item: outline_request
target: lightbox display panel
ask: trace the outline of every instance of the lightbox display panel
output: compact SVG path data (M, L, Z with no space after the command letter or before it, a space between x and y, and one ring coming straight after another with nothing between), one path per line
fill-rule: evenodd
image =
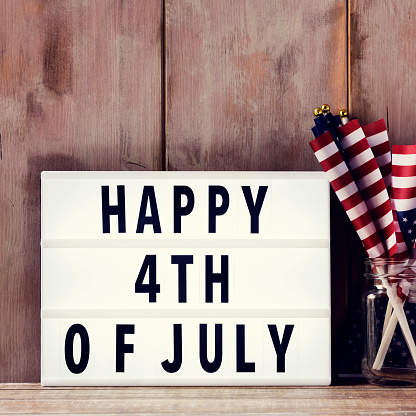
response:
M323 173L317 172L42 172L42 385L93 385L97 386L144 385L325 385L330 383L330 310L329 185Z

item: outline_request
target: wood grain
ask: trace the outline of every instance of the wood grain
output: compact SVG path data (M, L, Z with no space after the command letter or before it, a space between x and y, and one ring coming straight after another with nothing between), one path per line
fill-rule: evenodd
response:
M169 170L320 170L308 145L313 121L313 108L325 102L331 103L336 110L347 104L346 2L327 0L319 2L263 0L254 2L247 0L166 0L166 94L167 110L166 133Z
M348 103L350 112L364 124L384 117L388 125L391 143L414 143L412 109L416 55L416 14L413 0L386 2L349 0L333 1L228 0L67 0L4 0L0 4L0 228L2 235L0 242L0 382L39 381L40 322L39 177L42 170L259 170L321 170L307 143L311 138L312 109L326 101L336 110ZM359 288L364 252L341 207L332 194L331 204L333 331L333 355L336 360L346 309Z
M350 13L350 55L351 59L350 70L350 112L364 124L384 118L388 127L390 140L394 144L414 144L416 123L414 115L415 78L416 52L416 12L414 0L402 0L391 2L383 2L351 0Z
M107 414L148 414L169 415L173 413L199 415L257 414L262 415L272 414L287 415L299 414L318 415L353 415L362 414L405 415L414 414L416 399L412 389L401 388L397 389L374 387L369 385L341 387L317 388L152 388L52 388L41 388L37 385L19 385L10 387L6 385L0 388L0 414Z
M327 101L336 111L347 104L347 6L345 1L324 1L311 3L303 1L286 2L278 1L166 0L166 133L168 170L321 170L308 144L313 137L310 129L313 124L313 108ZM332 197L331 234L333 321L332 335L335 351L339 350L340 334L347 308L349 269L349 241L350 225L344 211L336 198Z
M162 36L162 3L157 0L140 0L132 2L106 0L97 2L80 0L63 1L7 0L0 3L0 180L1 185L0 218L1 239L0 254L0 382L39 381L40 367L40 174L42 170L114 170L161 169L163 161L161 78Z

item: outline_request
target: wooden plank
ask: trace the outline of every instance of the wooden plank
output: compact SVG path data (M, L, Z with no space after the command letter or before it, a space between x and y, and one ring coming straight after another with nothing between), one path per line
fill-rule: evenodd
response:
M313 388L139 388L85 389L49 389L36 387L28 390L25 386L17 389L0 389L0 414L127 414L152 414L165 415L174 413L199 415L208 414L280 414L284 415L295 414L324 415L389 414L400 415L411 414L416 406L416 400L412 389L400 388L395 389L371 386Z
M168 170L321 170L308 144L312 138L313 108L327 101L336 111L347 105L347 7L345 1L323 1L312 4L304 1L286 2L276 1L166 0L166 92L167 108L166 131ZM348 279L348 220L339 202L332 197L331 209L332 247L333 343L337 346L347 307Z
M40 373L40 175L42 170L112 170L161 169L163 161L161 84L162 6L159 0L143 0L132 2L106 0L97 2L80 0L62 1L21 0L0 2L0 131L1 137L0 172L1 190L0 213L0 228L2 232L0 251L0 382L38 381Z
M346 29L346 2L326 0L312 4L301 0L290 2L263 0L254 2L247 0L166 0L166 89L167 111L166 130L168 169L173 170L320 170L308 145L312 136L313 108L327 101L337 110L347 104Z
M416 13L414 0L402 0L391 2L369 2L357 0L351 0L350 21L350 55L351 61L350 70L351 76L349 97L351 114L357 117L363 125L379 119L384 118L388 127L390 140L394 144L414 144L416 123L413 111L414 99L414 77L413 73L416 62L416 28L415 23Z

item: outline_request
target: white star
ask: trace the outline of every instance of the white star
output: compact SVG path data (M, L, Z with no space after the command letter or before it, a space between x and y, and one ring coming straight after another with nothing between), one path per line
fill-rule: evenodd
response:
M408 220L405 216L402 220L403 222L407 222Z
M400 354L404 357L408 356L407 355L407 353L405 352L403 352Z
M405 310L405 314L410 314L410 310Z
M408 230L408 234L410 234L414 231L411 229L410 229Z
M411 319L409 320L410 324L415 324L415 320L413 319Z
M349 340L348 343L349 344L351 345L353 342L352 340Z
M399 346L403 345L402 344L399 340L396 345Z
M413 220L413 225L416 225L416 219L414 222Z

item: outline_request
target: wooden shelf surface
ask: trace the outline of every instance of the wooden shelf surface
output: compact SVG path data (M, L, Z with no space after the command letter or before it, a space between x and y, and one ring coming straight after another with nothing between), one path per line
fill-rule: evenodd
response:
M348 385L324 387L277 387L271 388L237 387L185 387L143 387L89 388L43 387L38 384L0 384L0 414L34 415L39 414L71 414L80 415L101 414L105 415L128 414L154 415L181 414L203 415L244 414L266 415L271 414L289 415L297 414L320 415L369 415L384 414L405 415L414 414L416 407L416 391L412 388L387 388L361 383Z

